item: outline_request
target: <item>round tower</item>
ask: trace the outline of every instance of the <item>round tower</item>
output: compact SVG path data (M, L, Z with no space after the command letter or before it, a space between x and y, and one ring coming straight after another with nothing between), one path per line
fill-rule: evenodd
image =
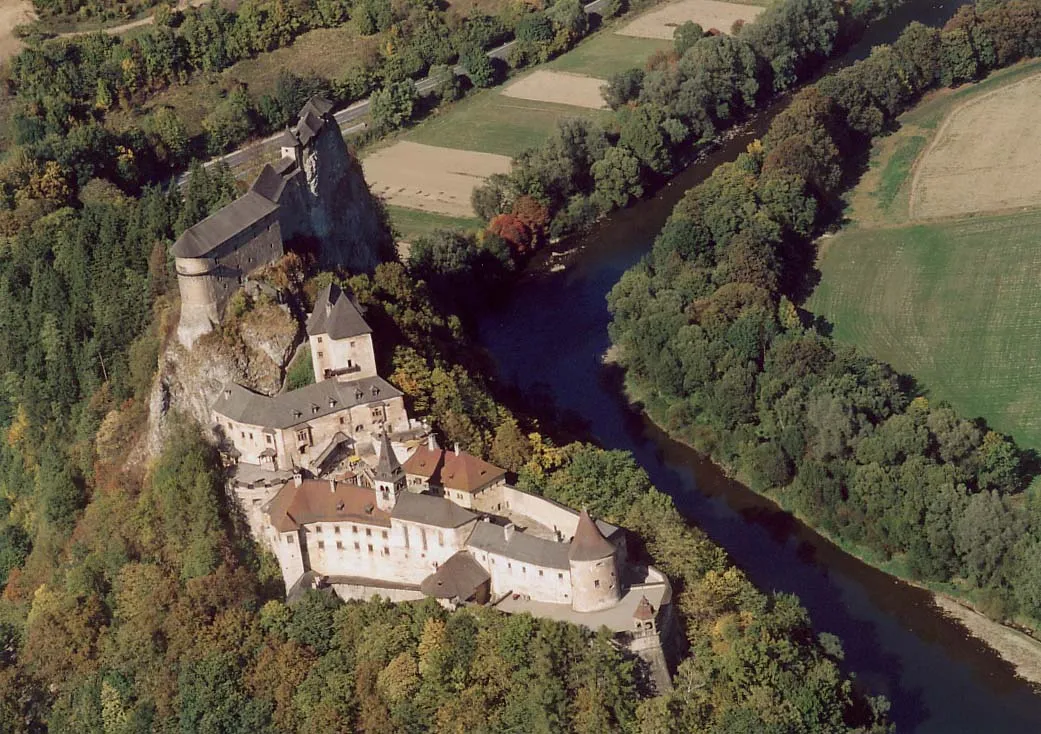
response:
M620 579L615 546L605 538L587 512L583 510L580 514L577 527L569 548L569 563L572 582L572 608L578 612L591 612L601 610L617 604L621 598Z

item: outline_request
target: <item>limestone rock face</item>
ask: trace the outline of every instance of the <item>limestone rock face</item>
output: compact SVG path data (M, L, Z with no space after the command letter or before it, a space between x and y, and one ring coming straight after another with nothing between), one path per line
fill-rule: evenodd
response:
M372 272L378 264L393 257L392 242L378 203L369 190L358 161L349 151L335 123L328 121L311 144L301 151L300 162L301 170L296 181L295 191L286 191L282 208L286 218L281 222L285 237L300 236L313 238L319 242L319 259L324 267L341 267L353 272Z
M208 334L197 340L189 350L175 340L171 341L160 355L157 375L150 396L147 450L150 455L157 455L165 438L169 415L181 412L197 421L205 428L211 424L210 408L225 383L233 381L265 394L275 394L280 390L287 366L302 336L299 324L280 307L269 304L260 305L221 331Z

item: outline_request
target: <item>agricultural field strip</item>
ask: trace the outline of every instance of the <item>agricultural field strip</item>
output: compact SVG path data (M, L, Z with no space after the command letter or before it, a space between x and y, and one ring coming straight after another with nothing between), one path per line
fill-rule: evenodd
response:
M1041 204L1041 127L1035 123L1041 113L1041 75L1034 75L968 100L950 112L927 149L914 166L911 187L910 214L912 219L920 220L1010 209Z
M724 2L716 0L681 0L657 10L646 13L626 24L615 33L622 35L671 40L676 27L687 21L692 21L702 26L706 30L715 29L727 34L736 20L751 21L765 8L759 6Z
M605 83L603 79L571 73L539 69L506 85L502 92L503 96L595 109L606 109L607 105L603 99L601 90Z
M932 399L945 399L969 415L982 415L997 429L1008 432L1027 445L1041 448L1041 394L1034 389L1041 378L1041 289L1041 248L1037 247L1041 215L1035 212L929 226L913 225L897 228L854 231L833 240L821 262L822 282L807 306L834 323L836 338L859 345L900 370L918 377Z

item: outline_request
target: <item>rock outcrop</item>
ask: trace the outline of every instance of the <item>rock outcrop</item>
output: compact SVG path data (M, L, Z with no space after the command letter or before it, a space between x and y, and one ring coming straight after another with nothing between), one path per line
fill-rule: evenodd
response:
M160 355L157 375L150 396L147 444L146 451L155 456L162 446L171 413L181 413L197 421L204 427L211 423L211 407L224 384L233 381L265 394L276 394L281 388L288 364L303 337L299 323L282 307L268 303L262 303L216 332L205 335L188 348L172 339Z

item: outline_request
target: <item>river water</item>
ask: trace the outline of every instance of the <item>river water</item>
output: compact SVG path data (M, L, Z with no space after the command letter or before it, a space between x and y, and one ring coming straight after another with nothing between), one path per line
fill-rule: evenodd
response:
M973 733L1041 733L1041 699L993 651L943 615L926 592L899 581L855 559L745 487L726 478L711 462L672 440L628 405L621 392L618 371L603 367L602 357L608 347L606 293L647 251L681 194L707 177L718 164L735 158L752 139L761 135L784 101L767 109L729 141L679 175L655 197L612 216L588 236L567 246L575 248L564 271L551 273L544 262L535 264L501 306L485 315L479 325L480 340L495 359L501 380L535 399L549 399L555 410L580 426L581 432L606 448L630 450L658 488L671 494L684 515L721 545L761 589L796 593L809 611L817 629L839 635L846 651L845 666L870 693L887 695L892 704L891 714L900 732ZM940 26L962 2L913 0L871 30L863 40L829 66L830 70L866 56L873 45L892 41L911 20Z

